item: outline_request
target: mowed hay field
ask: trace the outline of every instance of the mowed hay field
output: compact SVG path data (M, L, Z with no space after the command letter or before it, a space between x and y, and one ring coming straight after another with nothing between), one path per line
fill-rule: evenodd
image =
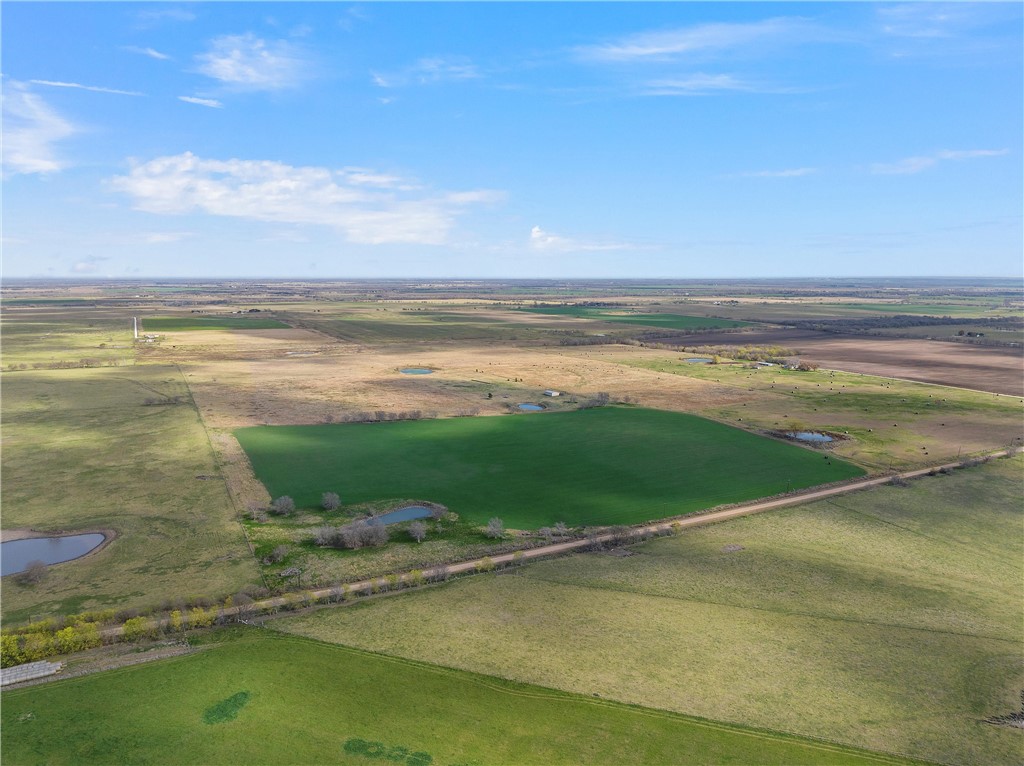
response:
M107 608L152 607L167 599L182 600L194 595L221 597L259 579L207 437L180 372L172 366L134 366L121 368L82 369L5 373L3 379L3 525L5 532L32 529L40 532L113 531L116 537L101 550L85 558L50 567L43 583L24 586L8 576L3 583L3 617L13 623L37 616Z
M190 656L4 693L2 714L4 762L9 765L143 763L176 764L345 764L394 763L406 766L493 764L779 764L898 764L906 761L776 734L720 724L343 648L291 636L237 629L220 636L226 640Z
M562 521L572 526L626 524L667 517L862 475L860 468L817 452L763 437L691 415L638 408L606 407L573 412L384 423L250 428L234 431L257 475L273 497L290 495L299 507L317 507L324 491L337 491L345 504L380 501L390 498L415 498L443 504L463 517L482 524L497 515L511 528L532 529Z
M1018 764L1022 731L984 723L985 718L1019 711L1024 678L1021 586L1024 564L1019 495L1023 459L1019 457L917 481L907 488L885 487L840 498L696 529L634 548L635 556L584 554L525 567L506 574L480 576L350 609L325 611L284 621L296 633L376 651L667 710L811 736L953 764Z

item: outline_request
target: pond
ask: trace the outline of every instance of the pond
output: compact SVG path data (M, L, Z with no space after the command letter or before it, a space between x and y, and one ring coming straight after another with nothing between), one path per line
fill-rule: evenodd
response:
M56 564L81 557L99 546L106 537L98 532L78 535L56 537L32 538L10 541L0 544L0 574L5 575L14 574L24 571L30 563L37 560L47 564Z
M803 441L817 443L826 443L835 441L833 437L823 433L815 432L800 431L798 432L787 432L785 436Z
M711 358L698 357L694 358L688 358L684 360L689 363L709 364L714 360Z
M427 368L403 368L399 370L402 374L413 375L423 375L432 374L434 370Z
M390 512L373 517L372 521L387 525L401 522L430 517L432 514L432 509L419 505L413 505L404 507Z
M528 411L543 411L545 408L541 405L533 403L521 403L517 405L519 410Z

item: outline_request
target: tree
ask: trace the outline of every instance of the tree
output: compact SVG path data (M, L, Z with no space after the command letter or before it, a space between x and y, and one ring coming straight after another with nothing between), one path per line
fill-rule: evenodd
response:
M284 559L288 554L289 550L289 546L282 544L275 547L268 558L269 563L278 563L284 560Z
M25 570L21 572L18 578L21 583L27 585L34 585L40 583L46 577L47 571L46 565L40 560L34 560L29 562Z
M281 515L289 515L294 512L295 508L294 500L289 496L281 496L274 500L270 507L274 513Z
M493 559L489 557L485 557L476 563L476 570L481 573L493 571L496 565Z
M137 641L152 635L154 631L149 619L141 616L126 620L123 626L123 636L126 641Z
M492 517L488 523L485 532L486 536L495 539L503 538L505 533L503 521L497 517Z
M340 505L340 498L338 494L333 492L323 492L321 505L324 510L331 511L338 509Z
M565 523L559 520L554 526L553 530L556 535L560 537L569 536L569 531Z
M177 632L181 632L183 625L182 616L182 612L176 609L170 612L169 619L169 625L172 631Z
M423 521L417 520L411 523L408 530L411 537L418 543L422 542L425 539L427 531L427 526Z

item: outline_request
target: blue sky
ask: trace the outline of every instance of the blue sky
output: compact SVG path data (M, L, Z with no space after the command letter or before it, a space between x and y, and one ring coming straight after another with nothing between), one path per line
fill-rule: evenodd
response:
M950 275L1016 276L1022 267L1022 5L995 3L367 3L6 3L2 7L4 276L103 277L705 277Z

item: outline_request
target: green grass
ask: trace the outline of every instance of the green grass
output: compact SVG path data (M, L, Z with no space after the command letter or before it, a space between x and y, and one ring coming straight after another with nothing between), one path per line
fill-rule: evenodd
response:
M3 617L14 623L34 615L65 614L93 608L154 606L167 599L183 599L192 595L223 596L257 579L257 571L237 522L207 436L181 374L177 367L150 365L133 367L4 373L3 393L3 524L5 529L29 528L41 531L115 530L117 538L95 555L51 567L44 582L28 587L5 577L3 592Z
M64 364L77 366L86 359L91 366L132 364L134 358L131 315L128 310L82 306L52 307L10 307L5 300L2 315L3 367L22 366L26 368Z
M658 327L682 330L697 329L712 329L735 328L749 326L748 322L736 320L664 313L614 313L614 310L572 305L562 306L527 308L522 310L532 313L562 316L571 316L605 322L631 324L649 327Z
M610 407L573 412L367 424L255 427L234 431L258 475L272 496L290 495L301 508L317 506L323 491L337 491L345 503L371 502L389 498L414 498L441 503L478 524L498 515L509 528L530 529L563 521L571 526L625 524L677 515L861 475L862 469L821 454L691 415L654 410Z
M187 657L3 693L2 738L5 764L213 763L222 764L334 763L359 765L397 763L409 766L473 764L786 764L893 764L907 761L774 733L716 723L358 651L265 632L233 631L223 642Z
M709 718L781 730L953 764L1017 764L1021 731L980 723L986 718L1019 710L1024 677L1021 582L1024 575L1020 481L1024 460L1017 458L918 481L907 488L888 487L697 529L641 546L628 559L592 553L530 565L511 575L480 576L396 598L289 619L286 624L297 633L403 657Z
M243 316L192 316L170 317L143 317L139 323L146 332L185 331L234 329L239 330L287 329L291 326L277 319L241 315Z

